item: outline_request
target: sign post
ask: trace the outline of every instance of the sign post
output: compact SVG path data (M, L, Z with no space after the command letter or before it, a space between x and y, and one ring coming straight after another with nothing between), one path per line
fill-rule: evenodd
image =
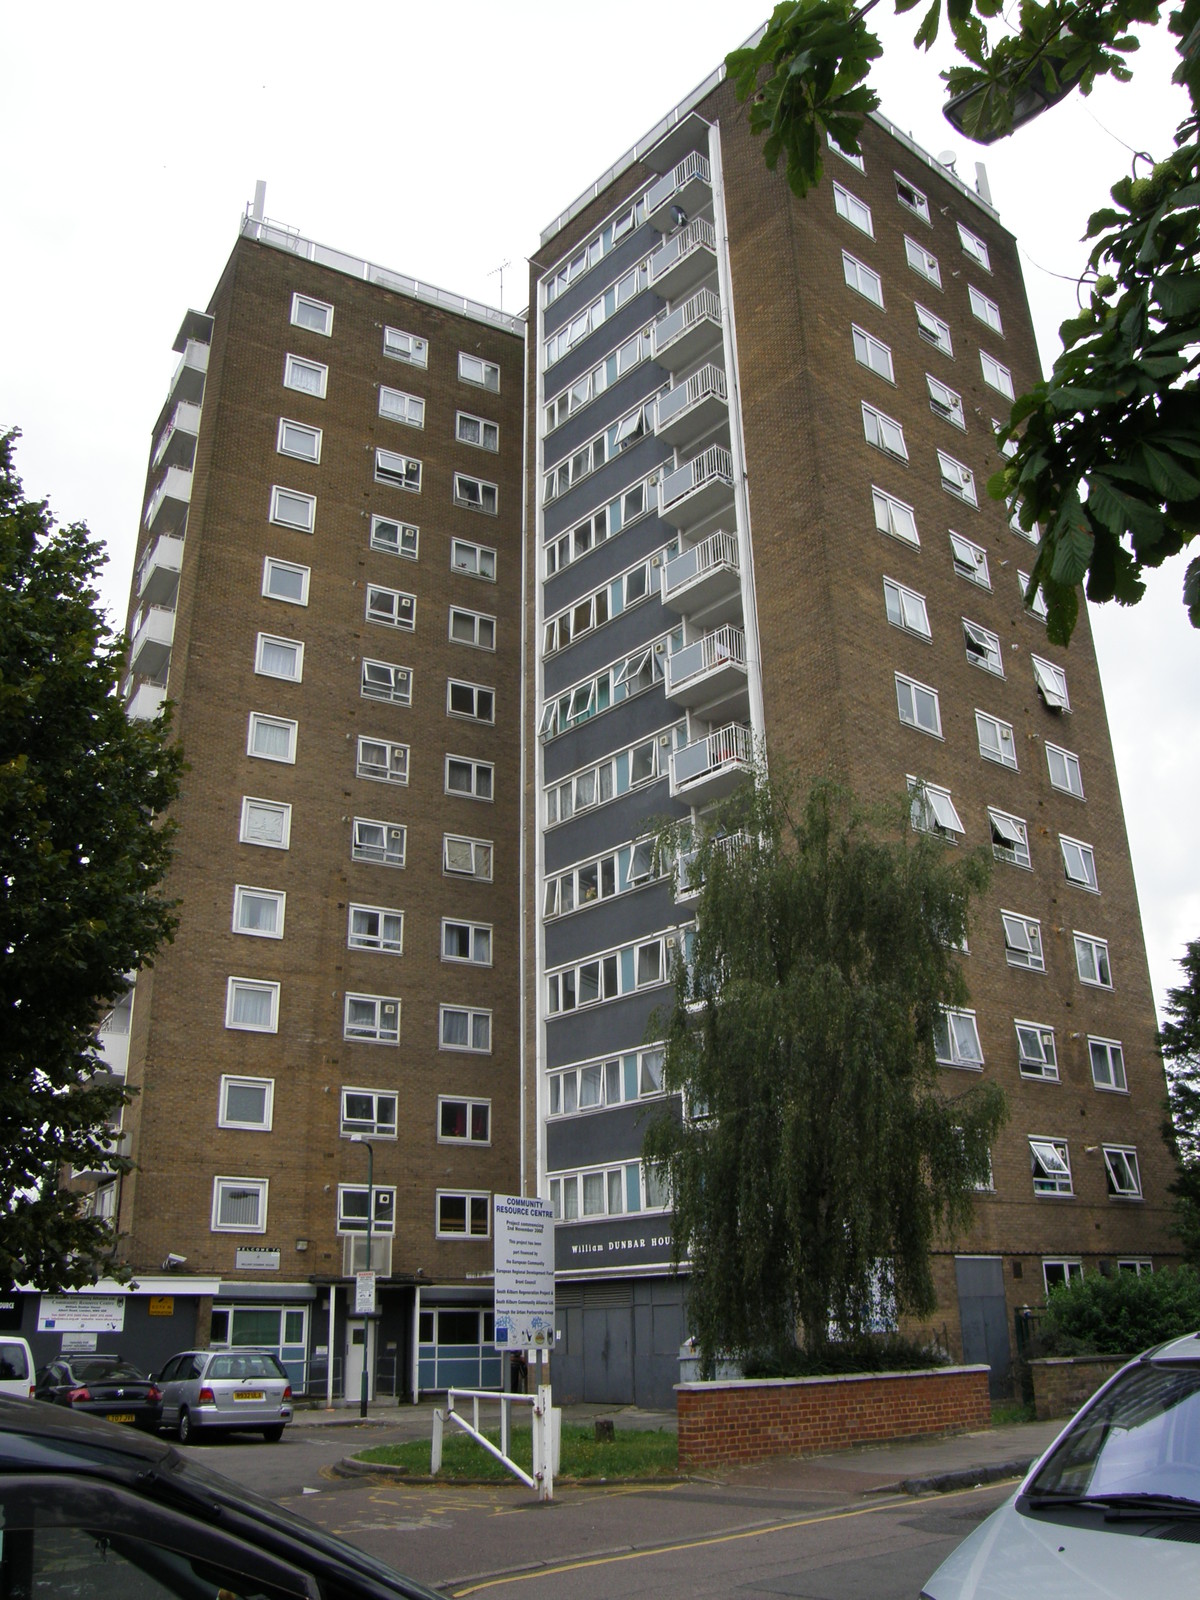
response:
M550 1501L553 1493L555 1420L546 1358L554 1343L554 1241L553 1214L548 1202L537 1197L507 1196L494 1195L494 1343L497 1350L536 1353L538 1378L533 1418L533 1475L538 1484L539 1500Z

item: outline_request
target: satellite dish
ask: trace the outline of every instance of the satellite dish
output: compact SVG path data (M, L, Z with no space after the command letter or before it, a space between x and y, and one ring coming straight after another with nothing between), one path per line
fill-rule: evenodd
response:
M956 169L957 154L952 150L946 150L938 154L937 161L952 172Z

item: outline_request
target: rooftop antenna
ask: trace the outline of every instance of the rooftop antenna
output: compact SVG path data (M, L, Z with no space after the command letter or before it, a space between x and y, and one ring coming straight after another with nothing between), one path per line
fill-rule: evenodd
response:
M503 312L503 274L505 269L511 266L511 261L507 259L500 266L487 274L489 276L499 275L500 281L500 302L499 309Z
M250 214L253 220L261 223L264 219L266 184L264 180L256 180L254 199Z

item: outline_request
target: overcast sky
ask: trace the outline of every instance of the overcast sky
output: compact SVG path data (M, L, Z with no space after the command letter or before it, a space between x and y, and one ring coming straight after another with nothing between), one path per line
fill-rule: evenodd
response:
M4 239L0 257L0 423L24 430L17 463L29 495L48 496L58 520L85 519L111 550L104 598L123 622L149 441L176 359L170 348L185 309L206 306L258 178L267 181L267 214L318 240L471 297L499 304L512 311L526 305L527 263L545 226L766 18L767 0L609 0L597 7L542 0L358 3L346 6L217 1L197 8L127 3L116 9L69 1L8 9L0 134L6 155ZM1173 63L1165 30L1141 52L1135 82L1072 100L990 152L971 147L941 119L939 66L910 48L919 11L897 20L883 3L871 16L888 49L875 77L884 113L929 152L956 151L960 176L973 183L976 159L985 160L997 210L1018 238L1044 365L1055 358L1058 323L1073 312L1086 220L1139 149L1161 158L1186 102L1168 83ZM1179 602L1185 558L1156 574L1140 607L1092 611L1156 994L1177 982L1183 943L1200 935L1200 864L1195 817L1200 795L1200 642Z

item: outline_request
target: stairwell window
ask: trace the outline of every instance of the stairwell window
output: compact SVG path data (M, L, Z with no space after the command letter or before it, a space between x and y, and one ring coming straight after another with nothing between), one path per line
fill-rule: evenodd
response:
M319 463L321 451L322 430L281 417L278 428L277 447L278 453L291 456L314 463Z
M232 932L263 938L279 939L283 938L286 896L284 892L239 885L235 889Z
M268 556L264 561L262 596L296 605L307 606L311 571L309 567Z
M327 390L328 368L325 364L308 360L289 353L285 358L284 387L324 400Z
M278 1026L280 983L231 976L227 981L226 1028L276 1034Z
M289 764L295 763L298 725L295 721L269 716L259 713L249 713L247 754L253 757Z
M255 670L257 674L294 682L302 681L303 672L304 644L300 641L259 633L256 640Z
M212 1232L265 1233L269 1180L265 1178L249 1178L217 1176L213 1181L213 1198L210 1228Z
M297 531L312 534L315 524L316 497L279 486L272 486L269 512L271 522Z
M278 849L288 849L290 837L291 804L244 796L243 800L239 836L240 842Z

